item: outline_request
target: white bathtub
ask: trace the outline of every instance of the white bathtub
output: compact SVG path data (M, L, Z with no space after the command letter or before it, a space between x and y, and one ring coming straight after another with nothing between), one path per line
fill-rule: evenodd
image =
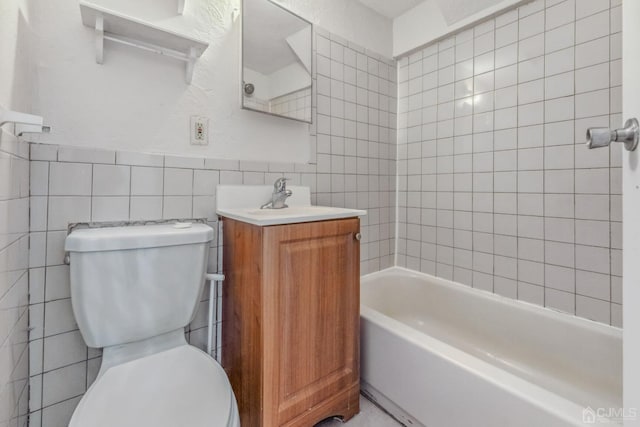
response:
M597 418L617 413L622 404L622 330L474 289L445 280L399 268L393 268L362 277L361 285L361 371L363 392L406 425L434 427L526 427L541 427L591 425L592 413L583 411L588 407L594 410L598 422L617 423L616 419Z

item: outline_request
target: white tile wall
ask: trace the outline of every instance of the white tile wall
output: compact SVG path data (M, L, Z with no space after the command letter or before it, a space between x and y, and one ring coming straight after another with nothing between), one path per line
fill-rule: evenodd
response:
M619 147L589 151L583 145L586 126L621 126L620 22L621 6L608 0L536 0L436 43L399 60L398 169L399 209L398 264L505 295L614 325L621 325L620 176L621 156Z
M394 63L364 50L359 47L319 30L317 37L318 54L316 63L317 69L317 164L316 187L318 204L349 207L368 206L368 215L363 223L363 240L361 244L361 255L366 260L361 272L373 271L393 265L395 205L396 76ZM322 67L323 62L330 63L330 67Z
M30 400L31 426L46 427L66 425L79 399L96 376L101 360L101 352L86 347L78 330L71 310L68 269L64 264L63 242L70 222L165 219L176 218L206 218L214 228L218 227L215 211L215 189L217 184L270 184L281 175L291 178L293 184L311 186L313 203L365 209L369 212L361 221L361 272L363 274L393 265L395 230L395 164L396 82L395 63L318 29L317 40L320 52L316 55L330 62L329 72L314 74L320 105L310 132L317 135L317 164L286 164L195 158L86 149L63 146L31 144L31 247L29 255L31 298L29 308L31 332L29 346L31 396ZM206 346L206 313L209 292L205 293L196 317L185 333L191 343L202 348ZM211 252L210 271L217 271L219 264L217 239Z
M27 272L29 256L29 227L28 223L29 213L29 173L28 144L19 142L10 134L0 129L0 426L26 426L28 409L28 365L29 361L28 344L28 291L29 281Z

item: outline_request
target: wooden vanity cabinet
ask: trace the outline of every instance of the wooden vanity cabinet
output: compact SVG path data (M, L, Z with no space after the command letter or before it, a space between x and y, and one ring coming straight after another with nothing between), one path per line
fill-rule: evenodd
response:
M224 271L226 276L223 291L222 336L222 364L228 375L238 403L242 427L311 426L330 416L340 416L347 420L359 412L359 242L356 237L359 232L359 218L260 227L224 217Z

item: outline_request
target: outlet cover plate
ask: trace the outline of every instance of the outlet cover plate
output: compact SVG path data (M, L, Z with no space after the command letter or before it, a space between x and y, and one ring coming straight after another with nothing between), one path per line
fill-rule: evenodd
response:
M209 141L209 118L202 116L191 116L190 123L190 143L193 145L208 145Z

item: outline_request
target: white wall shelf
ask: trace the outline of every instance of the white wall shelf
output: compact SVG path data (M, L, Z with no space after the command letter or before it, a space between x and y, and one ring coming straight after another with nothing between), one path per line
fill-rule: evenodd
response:
M43 124L44 120L41 116L23 113L15 111L7 110L0 106L0 127L8 123L14 124L14 134L20 136L24 133L48 133L51 129Z
M80 5L82 20L85 26L95 28L96 62L102 65L104 56L104 39L174 58L186 62L186 82L191 83L195 62L208 47L208 43L155 25L127 15L107 9L89 2L81 1Z

